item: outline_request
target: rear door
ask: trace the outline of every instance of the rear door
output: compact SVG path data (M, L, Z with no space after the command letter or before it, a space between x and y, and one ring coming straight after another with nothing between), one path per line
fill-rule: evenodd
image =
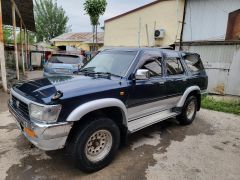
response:
M199 86L201 90L205 90L207 88L208 80L207 76L205 71L201 60L199 55L197 54L185 54L183 57L183 61L186 65L187 69L188 67L189 74L187 78L187 85L190 86L195 85Z
M172 98L173 99L172 104L174 107L178 101L179 101L182 94L183 94L187 87L187 81L186 72L184 69L180 56L176 55L167 56L167 54L164 58L165 75L166 79L166 84L167 94L168 98Z

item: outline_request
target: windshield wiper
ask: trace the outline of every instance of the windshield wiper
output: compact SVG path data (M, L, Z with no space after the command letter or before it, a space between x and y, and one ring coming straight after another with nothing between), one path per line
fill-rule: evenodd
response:
M102 75L113 76L122 78L122 76L118 75L108 72L91 72L88 74L92 75L90 74L97 75Z
M78 73L86 73L84 74L94 73L94 71L88 68L80 70L79 69Z

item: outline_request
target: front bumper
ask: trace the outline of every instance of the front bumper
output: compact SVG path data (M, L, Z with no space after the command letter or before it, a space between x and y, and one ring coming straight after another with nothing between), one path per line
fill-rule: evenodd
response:
M30 121L25 118L19 113L14 108L9 101L8 105L10 113L15 117L16 123L19 128L24 135L29 141L40 149L47 151L60 149L64 147L69 133L71 129L73 124L71 122L67 122L51 124L46 124L34 122ZM34 137L29 136L25 129L28 129L32 131L30 132L34 132Z

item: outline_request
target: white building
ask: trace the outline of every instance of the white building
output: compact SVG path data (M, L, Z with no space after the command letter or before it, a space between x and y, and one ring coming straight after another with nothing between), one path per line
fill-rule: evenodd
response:
M212 93L236 95L240 96L240 80L239 76L240 68L240 0L186 0L183 32L182 41L182 49L184 50L196 52L200 54L204 63L207 72L209 76L209 86L208 91Z

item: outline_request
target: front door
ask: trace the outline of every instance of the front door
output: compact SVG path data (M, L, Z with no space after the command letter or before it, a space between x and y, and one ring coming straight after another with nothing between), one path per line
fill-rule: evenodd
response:
M162 67L161 58L152 58L154 59L149 59L138 69L148 69L150 73L150 78L146 80L136 80L133 83L128 103L128 115L129 121L131 121L137 119L141 117L150 115L160 111L164 109L166 104L162 103L162 101L166 95L165 78L163 78L162 73Z

